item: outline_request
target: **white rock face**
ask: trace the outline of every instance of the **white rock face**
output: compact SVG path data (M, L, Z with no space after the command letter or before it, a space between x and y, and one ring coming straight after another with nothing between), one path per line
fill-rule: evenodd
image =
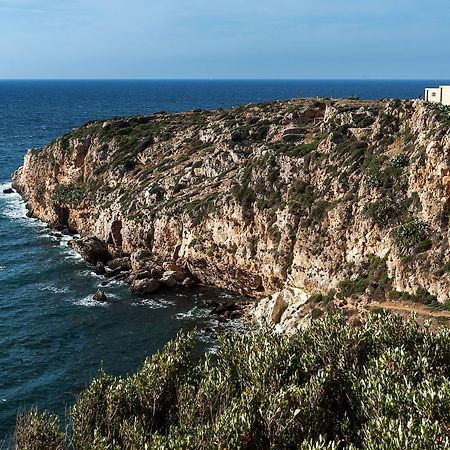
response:
M380 101L376 102L295 100L258 106L251 105L228 111L160 115L87 125L41 150L28 152L23 165L14 175L14 186L25 198L34 215L54 225L67 226L85 235L93 235L131 256L133 272L150 271L165 262L162 270L177 272L166 277L182 283L181 274L186 268L201 282L263 299L254 315L272 322L280 329L291 327L290 323L308 320L306 299L313 293L326 293L348 279L355 282L366 276L371 255L384 259L393 289L413 294L423 288L443 302L449 299L450 274L443 269L450 258L449 232L450 200L450 135L444 122L421 102ZM399 242L399 229L415 223L424 224L426 231L421 234L411 226L410 244ZM122 144L125 134L133 144Z

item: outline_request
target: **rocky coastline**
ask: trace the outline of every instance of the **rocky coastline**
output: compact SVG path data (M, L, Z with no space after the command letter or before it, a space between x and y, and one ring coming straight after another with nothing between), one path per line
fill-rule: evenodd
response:
M301 99L221 110L173 114L159 113L150 116L91 122L53 141L46 148L29 150L22 167L13 174L13 187L22 195L31 214L55 228L81 234L70 244L99 274L128 282L136 293L150 295L158 290L203 283L262 300L248 314L257 322L269 322L284 331L293 331L330 310L340 309L355 321L374 302L407 300L436 305L449 303L450 277L449 223L450 209L450 137L448 112L417 101L370 101L319 99ZM215 305L215 309L236 318L242 309L231 305Z

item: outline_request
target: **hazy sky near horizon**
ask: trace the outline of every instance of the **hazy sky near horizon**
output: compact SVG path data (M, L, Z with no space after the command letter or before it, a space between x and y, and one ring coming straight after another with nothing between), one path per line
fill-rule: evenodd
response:
M162 0L0 0L0 78L158 78L198 78L202 79L249 78L314 79L360 78L441 79L450 78L449 38L450 4L447 0L340 0L277 0Z

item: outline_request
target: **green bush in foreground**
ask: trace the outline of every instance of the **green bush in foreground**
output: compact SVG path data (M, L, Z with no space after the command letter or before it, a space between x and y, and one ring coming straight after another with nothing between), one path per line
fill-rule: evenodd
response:
M414 322L405 322L398 317L385 314L370 314L360 328L351 327L341 316L330 316L316 321L306 329L290 337L263 330L252 334L223 336L217 355L206 355L200 362L194 363L194 336L181 334L167 345L164 351L148 359L140 371L126 378L114 378L103 373L84 391L71 411L72 431L66 438L66 448L106 450L177 449L430 449L450 448L450 332L447 328L433 333L428 330L420 330ZM59 439L51 447L39 435L50 429L50 436L58 436L51 417L44 416L37 422L19 420L16 435L19 449L61 449Z

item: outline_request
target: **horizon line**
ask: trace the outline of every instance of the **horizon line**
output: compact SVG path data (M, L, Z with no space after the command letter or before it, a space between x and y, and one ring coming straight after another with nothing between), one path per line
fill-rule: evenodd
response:
M7 81L213 81L211 82L218 81L392 81L450 81L450 79L440 78L0 78L0 82Z

